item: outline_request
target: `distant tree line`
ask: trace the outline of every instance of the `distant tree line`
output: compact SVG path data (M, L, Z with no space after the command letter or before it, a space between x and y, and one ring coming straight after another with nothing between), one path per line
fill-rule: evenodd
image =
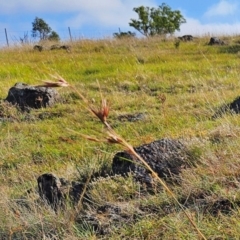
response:
M184 18L179 10L172 10L167 4L163 3L157 8L152 8L144 6L137 7L133 9L138 15L138 19L131 19L128 25L134 28L143 35L147 37L158 35L162 35L173 34L176 30L179 31L181 23L186 23L186 19ZM114 37L120 38L125 36L129 37L131 36L135 36L133 32L127 32L114 33Z
M32 23L32 37L35 38L39 38L41 40L50 40L59 41L60 39L59 35L56 33L58 32L52 31L51 27L42 19L37 17L36 17Z
M173 34L176 30L179 31L181 23L186 23L186 21L179 10L172 10L167 4L164 3L156 8L152 8L145 6L140 6L132 9L138 14L138 19L130 19L129 25L138 31L138 32L147 37L151 37L157 35L162 35ZM37 38L40 40L50 40L59 41L60 39L59 34L51 29L51 28L43 19L36 17L32 23L32 37ZM135 33L130 31L126 32L122 32L119 28L119 33L115 33L112 35L116 38L135 37Z

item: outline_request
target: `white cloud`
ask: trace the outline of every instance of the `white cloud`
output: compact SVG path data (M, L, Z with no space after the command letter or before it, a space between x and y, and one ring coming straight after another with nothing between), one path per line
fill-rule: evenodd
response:
M108 27L115 26L123 27L127 25L131 17L134 17L133 7L128 5L127 6L119 2L115 4L116 5L110 7L110 5L97 7L97 6L87 8L85 5L85 9L82 10L76 15L67 21L67 24L74 28L78 28L85 24L99 26L103 27L108 26Z
M221 1L214 5L210 7L204 15L204 16L208 17L219 16L225 16L233 14L235 12L236 12L238 5L238 3L234 2L231 3L225 0L221 0Z
M79 28L85 24L103 28L106 27L110 28L112 27L129 28L129 22L131 18L137 18L137 14L133 10L133 8L141 5L148 6L156 6L155 0L135 0L131 1L125 0L105 0L103 3L98 0L93 0L86 4L80 7L78 13L71 18L67 21L66 21L65 25L71 26L71 28Z
M10 16L15 14L21 18L21 15L28 16L28 15L41 17L43 13L46 18L47 22L55 31L66 29L70 27L73 33L79 34L79 31L85 32L88 31L104 33L117 31L120 27L122 31L126 31L130 30L136 32L134 28L129 27L129 22L131 18L135 19L139 16L132 9L141 5L152 7L155 7L159 5L159 0L75 0L17 0L0 0L0 16ZM181 31L176 33L176 35L192 34L200 36L208 34L212 35L235 34L240 33L240 23L236 16L236 23L232 24L225 23L225 24L208 23L204 24L198 20L193 18L188 18L185 16L187 23L181 25ZM208 17L220 15L221 19L225 15L233 14L237 10L238 4L235 0L220 0L217 4L209 8L205 15ZM31 29L31 22L28 23L29 19L27 18L13 24L9 22L4 23L5 20L1 21L2 26L5 26L9 29L16 30L16 27L22 30Z
M181 27L180 32L177 32L176 35L181 35L190 34L194 36L203 36L208 35L213 36L230 35L239 34L240 30L240 22L237 22L233 24L224 23L216 24L218 23L213 23L203 24L198 20L191 18L187 18L186 17L187 23L181 25Z
M57 23L58 19L61 19L59 25L64 26L71 26L71 28L79 29L84 25L92 25L95 27L101 26L101 28L108 27L129 27L130 18L137 18L137 14L133 10L134 7L137 7L142 5L147 6L157 6L157 0L106 0L102 1L98 0L36 0L6 0L0 0L0 14L4 15L17 13L18 14L35 14L41 18L41 14L48 14L48 19L51 19L51 14L60 14L55 21L53 17L52 21ZM71 16L68 20L61 18L61 15L68 14L68 16Z
M40 13L44 12L45 13L59 13L68 12L66 13L76 12L80 11L86 13L97 14L101 11L103 12L111 10L121 10L124 8L131 7L131 11L135 7L140 5L153 6L157 5L155 0L107 0L102 1L96 0L48 0L17 0L19 1L13 0L0 0L0 13L5 14L22 13L27 12Z

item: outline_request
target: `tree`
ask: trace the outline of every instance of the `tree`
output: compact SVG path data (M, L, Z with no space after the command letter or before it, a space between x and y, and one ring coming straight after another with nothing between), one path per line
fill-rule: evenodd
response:
M39 37L41 41L42 40L60 40L60 38L58 34L54 31L52 31L51 27L42 19L37 17L34 20L33 24L32 22L32 36L35 38Z
M122 32L119 27L119 33L114 33L113 35L114 37L119 39L124 38L135 37L136 34L135 33L130 31L126 32Z
M114 33L113 35L114 37L119 39L124 38L135 37L136 34L132 32L129 31L127 32Z
M59 41L60 39L59 35L54 31L52 31L48 37L48 40L53 41Z
M142 34L147 37L149 36L160 35L173 34L176 30L180 31L180 25L187 22L179 10L172 11L170 7L164 3L162 3L162 5L157 8L152 8L141 6L133 9L138 15L139 19L138 20L132 19L129 25L134 28Z
M44 40L48 38L48 34L51 32L51 28L48 25L43 19L36 17L33 23L32 24L33 28L32 29L32 36L36 38L37 37L41 38L40 39L40 40Z

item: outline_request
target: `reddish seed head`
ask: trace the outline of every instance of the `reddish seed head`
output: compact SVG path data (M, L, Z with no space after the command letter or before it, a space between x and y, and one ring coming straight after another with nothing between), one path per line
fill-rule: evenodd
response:
M110 110L105 99L104 100L103 98L101 107L97 110L93 109L95 108L90 107L91 111L104 123L106 123L107 118Z
M66 87L70 86L68 82L61 77L59 76L50 75L54 78L58 80L56 82L48 80L42 81L43 83L44 81L44 84L35 86L38 87Z
M42 81L45 83L41 86L46 87L66 87L70 85L65 81L61 79L60 78L57 82L47 81Z

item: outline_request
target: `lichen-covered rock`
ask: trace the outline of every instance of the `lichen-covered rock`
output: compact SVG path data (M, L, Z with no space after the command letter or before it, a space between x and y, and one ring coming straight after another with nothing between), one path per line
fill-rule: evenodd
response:
M43 50L43 46L39 45L35 45L33 48L34 50L42 52L41 51Z
M143 218L146 214L137 207L133 206L130 204L123 203L119 203L116 205L110 204L106 204L98 206L90 207L89 205L88 209L82 209L78 216L76 220L79 225L86 225L91 226L91 229L98 235L106 235L111 233L115 229L119 229L125 225L130 224L134 224L138 219Z
M118 120L120 120L122 122L127 121L132 122L145 120L146 118L146 114L144 113L136 113L134 114L126 114L120 115L118 116Z
M45 173L40 176L39 176L37 180L39 196L47 203L56 211L60 207L64 207L67 199L71 200L72 204L77 204L83 191L84 185L84 183L74 182L70 182L62 178L57 177L55 174L49 173Z
M180 173L182 169L190 166L191 162L189 159L189 154L187 149L180 141L168 139L163 139L156 141L136 147L135 150L149 165L158 175L160 177L168 181L173 181L178 180L176 176ZM47 173L42 175L38 179L38 185L40 197L47 200L47 202L54 208L55 208L63 203L65 198L70 199L73 204L77 204L83 192L83 190L87 181L86 179L81 182L66 182L63 178L59 178L52 174ZM113 159L111 172L108 173L104 171L93 173L89 182L92 183L100 178L113 177L116 175L121 175L126 176L130 171L133 175L135 180L138 181L151 191L155 184L154 180L148 169L134 156L125 151L116 153Z
M229 109L233 111L238 114L240 113L240 97L237 97L234 101L229 104Z
M45 201L52 206L54 210L58 210L57 209L63 199L63 194L60 188L61 187L61 183L59 178L53 174L47 173L44 174L38 177L37 181L38 185L38 189L40 197Z
M50 48L50 50L63 49L67 51L68 52L70 52L71 48L71 47L67 45L63 45L55 44L56 45L52 45Z
M55 89L46 87L41 87L33 86L22 83L16 83L14 86L9 89L8 95L5 101L9 102L20 107L21 110L25 110L31 108L39 109L40 108L44 108L52 106L60 99L60 95L59 94Z
M180 37L177 38L183 41L193 41L193 36L191 35L184 35Z
M226 43L224 41L216 37L211 37L209 42L208 45L223 45Z
M158 175L160 177L169 180L180 173L182 169L189 166L188 156L186 147L179 141L175 140L166 139L162 139L153 142L136 147L135 150L148 164ZM153 178L150 173L136 157L132 155L125 151L119 152L114 156L112 166L112 170L113 174L125 175L130 172L132 172L136 180L151 186L153 182Z
M214 114L214 115L210 118L214 120L215 119L222 116L223 114L228 113L235 114L239 114L240 112L240 97L235 98L232 102L228 103L226 103L221 106L216 110Z

